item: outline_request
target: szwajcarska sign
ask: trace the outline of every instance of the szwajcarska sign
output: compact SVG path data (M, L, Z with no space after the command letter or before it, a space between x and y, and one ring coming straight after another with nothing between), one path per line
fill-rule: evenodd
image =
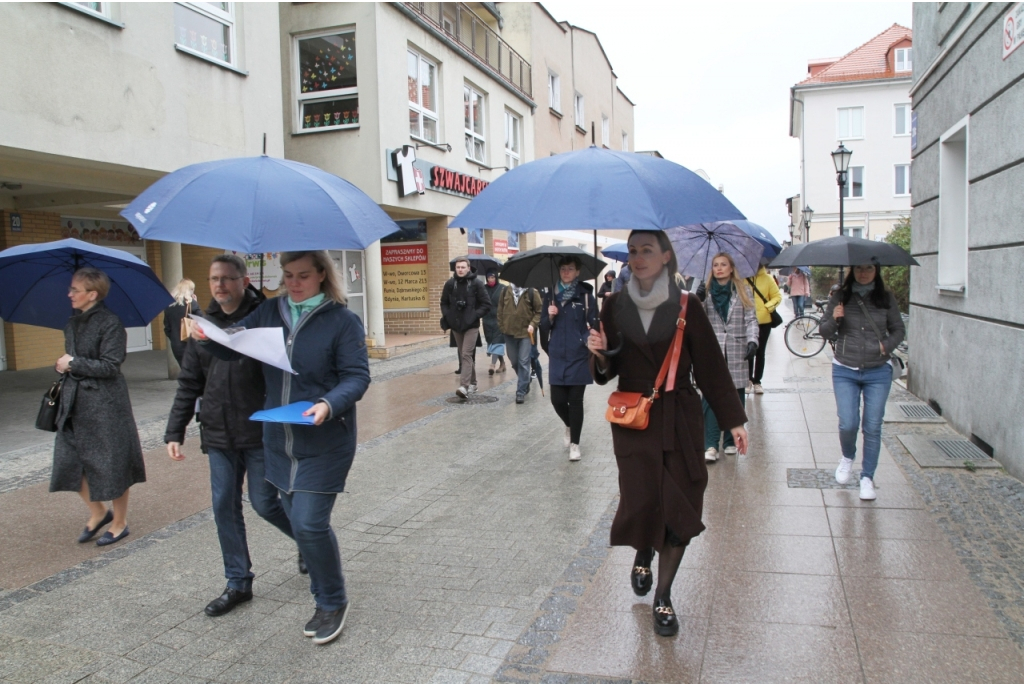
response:
M417 158L414 146L407 145L397 149L386 149L387 173L388 179L397 183L399 196L404 197L415 194L424 194L426 189L462 197L474 197L489 185L488 181L452 170Z

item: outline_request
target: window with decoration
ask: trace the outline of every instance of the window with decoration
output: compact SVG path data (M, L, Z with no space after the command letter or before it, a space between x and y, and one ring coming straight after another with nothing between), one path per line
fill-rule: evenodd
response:
M233 3L190 2L192 3L175 3L173 12L175 28L175 41L178 48L201 57L232 66L236 65L235 24ZM85 3L97 4L102 8L103 3Z
M356 36L354 31L336 32L296 37L294 44L295 62L298 66L297 82L298 87L295 130L301 132L353 128L359 126L359 107L357 81L356 46Z

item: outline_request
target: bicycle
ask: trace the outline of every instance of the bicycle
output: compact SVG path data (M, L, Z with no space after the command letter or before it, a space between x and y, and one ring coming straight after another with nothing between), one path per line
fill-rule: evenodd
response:
M826 339L819 333L819 328L828 300L815 300L814 303L817 313L803 314L791 320L785 329L784 337L786 345L790 352L799 357L808 358L817 355L825 347Z

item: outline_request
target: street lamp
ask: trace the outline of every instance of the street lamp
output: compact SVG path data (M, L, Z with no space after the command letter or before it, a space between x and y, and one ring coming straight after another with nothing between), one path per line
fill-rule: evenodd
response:
M844 197L850 160L852 156L852 151L847 149L841 141L839 147L831 153L837 176L837 183L839 186L840 195L839 200L839 236L844 235ZM839 268L839 285L842 286L843 278L843 267Z
M814 210L808 205L803 208L801 212L803 221L804 233L804 242L809 242L809 229Z

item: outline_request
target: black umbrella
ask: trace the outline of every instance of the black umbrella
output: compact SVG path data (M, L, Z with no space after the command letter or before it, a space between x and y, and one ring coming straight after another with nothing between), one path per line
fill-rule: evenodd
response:
M919 266L918 262L907 252L899 246L888 243L846 236L838 236L785 248L770 264L770 268L797 266L854 266L862 264L874 264L880 266Z
M569 256L577 258L581 265L580 280L596 279L607 263L576 247L566 246L542 246L537 248L516 254L503 265L500 272L500 278L521 287L533 287L538 288L553 287L559 281L559 270L558 263L561 258Z
M466 255L450 260L450 270L454 271L456 260L468 260L471 266L478 274L484 274L489 269L499 270L503 264L490 255L481 254L479 255Z

